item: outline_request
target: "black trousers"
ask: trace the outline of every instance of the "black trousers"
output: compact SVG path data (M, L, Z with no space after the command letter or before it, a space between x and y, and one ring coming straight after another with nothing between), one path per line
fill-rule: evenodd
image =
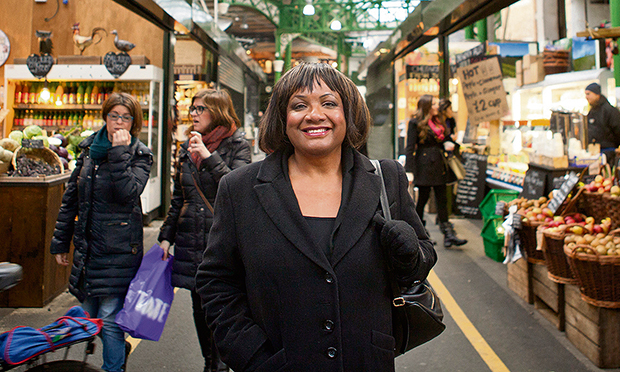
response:
M205 366L213 369L211 370L216 370L219 359L219 355L213 340L212 334L206 323L205 313L202 307L201 298L195 290L190 290L191 294L193 313L194 321L202 354L205 360Z
M416 186L418 189L418 200L416 206L416 211L422 221L424 218L424 208L430 196L431 188L434 192L438 217L440 223L448 222L447 197L447 188L445 184L444 185L428 186Z

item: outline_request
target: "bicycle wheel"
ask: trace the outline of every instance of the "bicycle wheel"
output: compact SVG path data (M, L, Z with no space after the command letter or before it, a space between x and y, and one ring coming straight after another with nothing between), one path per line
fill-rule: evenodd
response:
M27 370L26 372L105 372L101 369L93 366L81 361L67 360L60 360L46 363L32 368Z

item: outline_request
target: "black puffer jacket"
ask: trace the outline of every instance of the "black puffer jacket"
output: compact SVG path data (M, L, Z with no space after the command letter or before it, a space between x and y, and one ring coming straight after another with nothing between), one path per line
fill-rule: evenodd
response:
M138 140L130 146L116 146L108 150L108 157L98 165L89 157L89 148L96 134L79 143L82 150L67 186L57 220L50 251L54 254L69 252L72 237L75 248L70 278L70 291L81 301L87 296L125 295L130 283L138 269L143 255L143 237L142 214L140 195L143 191L148 180L153 159L151 151Z
M617 148L620 144L620 112L610 104L605 96L601 96L597 105L592 107L587 116L588 122L588 136L591 143L599 143L601 147L601 150L607 148Z
M196 180L203 193L213 206L220 179L232 170L251 163L251 153L249 143L245 140L242 130L238 129L232 136L224 139L210 157L202 161L198 170L191 159L188 150L188 141L181 145L174 180L174 189L169 211L158 238L159 242L166 240L175 245L173 266L172 285L193 290L195 286L195 275L202 258L206 246L208 234L212 224L213 216L203 201L195 186L192 173L197 174Z

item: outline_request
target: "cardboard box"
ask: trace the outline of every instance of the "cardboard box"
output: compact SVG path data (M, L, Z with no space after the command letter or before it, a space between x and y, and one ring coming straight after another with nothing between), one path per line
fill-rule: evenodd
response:
M545 73L542 58L538 59L537 61L531 62L529 66L525 69L525 57L524 62L523 83L524 85L537 83L543 80L545 76Z
M528 54L523 56L523 66L522 66L524 70L529 68L531 65L536 63L540 61L542 66L543 56L541 55L534 55Z
M516 86L519 87L523 85L523 61L521 60L517 60L516 63Z
M142 66L150 64L150 61L146 56L142 55L138 55L136 56L130 56L131 58L131 64L136 65L142 65Z

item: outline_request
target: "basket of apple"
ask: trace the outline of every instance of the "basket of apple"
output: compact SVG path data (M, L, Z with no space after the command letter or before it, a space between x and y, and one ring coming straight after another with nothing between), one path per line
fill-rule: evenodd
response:
M605 234L609 231L611 223L610 219L604 219L597 225L593 217L586 217L580 214L571 214L566 216L558 216L554 217L554 221L545 226L540 227L543 238L542 248L548 271L548 277L554 282L566 284L573 284L577 285L578 281L571 270L564 252L564 245L577 240L583 243L591 242L597 234Z
M608 233L588 234L577 237L572 241L568 241L564 246L564 252L573 274L579 283L582 299L595 306L609 308L620 308L620 229L616 229Z
M537 250L536 229L546 222L553 221L554 213L547 207L548 203L547 198L543 197L534 201L528 200L521 203L518 214L522 215L522 227L517 232L528 262L536 264L544 264L545 262L542 251Z
M584 192L582 193L581 208L584 212L586 214L595 218L595 220L601 220L606 217L610 216L608 212L609 210L608 202L606 196L610 196L612 188L614 188L614 195L620 195L620 188L614 187L614 177L608 177L606 178L601 175L597 175L594 180L584 186ZM611 217L617 222L620 222L620 219ZM620 200L616 203L620 207ZM618 217L620 217L620 209L618 211Z

